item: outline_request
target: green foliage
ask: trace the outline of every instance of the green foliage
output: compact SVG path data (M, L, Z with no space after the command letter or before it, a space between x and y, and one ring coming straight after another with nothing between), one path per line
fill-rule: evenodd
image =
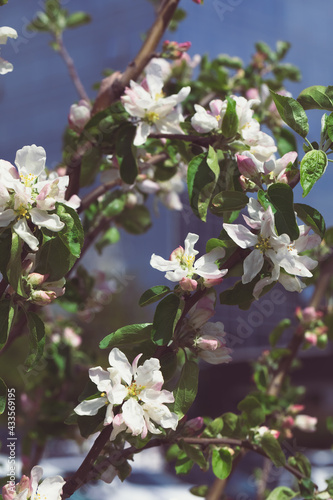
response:
M3 414L5 410L6 406L7 396L7 387L5 383L1 377L0 380L0 414Z
M280 487L275 488L269 495L266 500L289 500L293 498L298 495L294 491L289 488L284 486L280 486Z
M206 469L208 464L206 459L204 455L199 446L194 445L188 443L184 441L181 441L179 445L180 445L181 449L186 453L187 457L193 461L195 463L202 469Z
M254 396L248 395L238 404L238 408L242 413L242 419L248 423L250 427L257 426L264 422L265 418L265 413L261 403L257 400Z
M123 181L128 184L133 184L135 180L138 173L137 163L136 156L136 148L133 144L136 132L136 126L129 123L119 126L117 133L116 151L118 158L120 166L120 175Z
M132 208L126 207L119 216L116 217L115 220L122 228L131 234L140 234L144 233L149 230L152 224L149 210L143 205L137 205Z
M45 12L41 11L37 12L36 16L33 20L27 27L28 31L45 32L49 32L57 36L61 36L62 32L67 28L75 28L86 24L90 22L91 18L87 13L79 11L69 14L67 10L62 8L60 0L45 0Z
M220 293L220 303L228 305L238 305L240 309L244 309L245 310L249 309L254 299L253 292L255 285L259 279L259 277L255 277L250 283L244 284L240 281L236 282L234 286Z
M272 331L269 336L269 341L272 347L275 347L284 331L286 328L290 327L291 323L291 319L284 319L279 322L279 323Z
M86 13L81 11L78 11L74 13L69 15L66 20L66 28L74 28L82 26L91 22L91 16Z
M167 296L157 305L153 321L152 336L153 341L158 345L167 345L171 339L176 325L179 319L179 314L181 303L179 297L173 294Z
M130 325L123 327L108 335L100 342L99 347L102 349L107 349L124 345L128 345L133 344L140 343L150 339L151 335L152 323L145 323L143 324L136 324Z
M292 466L298 468L299 471L307 477L310 478L311 474L311 464L307 457L301 453L300 452L296 452L294 456L290 457L289 456L288 463Z
M187 178L189 198L191 207L195 215L205 222L206 220L207 210L219 176L220 170L215 150L210 145L208 153L203 153L193 158L189 164Z
M226 138L230 138L236 135L238 131L239 119L236 110L236 101L228 96L227 98L227 107L224 117L223 115L222 128L222 133Z
M246 206L249 200L249 199L243 192L237 191L223 191L214 196L212 200L212 212L216 215L222 215L228 211L233 211L240 210Z
M322 238L324 238L326 230L325 220L318 210L308 205L297 203L293 205L298 217L308 226L310 226L312 230Z
M23 297L27 297L23 286L22 277L22 266L21 262L22 246L22 242L19 236L14 232L12 232L12 238L10 258L8 263L6 272L8 280L10 284L17 293Z
M333 111L333 86L322 86L317 85L306 88L298 96L297 100L302 106L305 110L314 109L320 109L324 110Z
M316 487L314 483L308 478L304 478L306 479L302 479L299 483L300 493L304 500L312 500L314 497L314 492Z
M195 496L205 498L209 488L207 485L201 485L199 486L195 486L191 488L190 489L189 491Z
M155 286L149 289L143 293L139 300L139 305L142 307L158 301L171 292L170 288L166 286L162 285L160 286Z
M261 438L261 446L267 455L277 467L284 466L286 462L286 459L284 454L278 441L270 432L266 432Z
M278 235L287 234L291 240L296 240L299 236L299 230L294 212L293 197L293 192L289 185L282 183L276 183L269 186L268 191L259 190L258 195L258 199L265 209L270 205L274 214L275 224Z
M27 319L30 336L30 354L26 360L25 365L29 372L42 357L45 343L45 327L43 322L36 313L28 312L27 315Z
M3 348L7 341L8 336L11 328L15 312L15 307L11 300L5 300L0 300L0 350Z
M229 475L231 471L232 465L232 457L230 453L227 449L223 448L214 448L212 454L212 469L216 477L222 480L226 479Z
M302 106L294 99L290 97L282 96L276 93L271 90L270 92L272 96L278 111L280 115L284 122L288 125L296 132L303 137L303 138L307 136L309 129L308 120L304 110Z
M179 418L186 414L190 407L194 401L197 393L198 385L198 378L199 372L198 365L193 361L186 361L182 369L179 381L178 381L176 389L173 391L175 399L173 412L177 413Z
M327 156L324 151L320 150L311 150L306 153L301 162L300 168L300 172L301 180L300 178L301 185L303 189L303 197L307 196L313 187L316 182L321 178L325 171L327 166L328 162Z
M117 243L120 239L120 234L117 228L116 227L112 227L105 231L105 232L99 240L95 245L95 247L99 254L101 255L104 248L107 246Z

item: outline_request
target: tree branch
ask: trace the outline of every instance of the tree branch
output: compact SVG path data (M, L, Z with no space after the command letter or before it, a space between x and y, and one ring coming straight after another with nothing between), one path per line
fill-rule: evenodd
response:
M58 45L59 49L58 51L64 61L66 65L71 79L77 91L80 98L90 103L90 100L79 77L73 61L64 45L61 35L56 35L55 39Z

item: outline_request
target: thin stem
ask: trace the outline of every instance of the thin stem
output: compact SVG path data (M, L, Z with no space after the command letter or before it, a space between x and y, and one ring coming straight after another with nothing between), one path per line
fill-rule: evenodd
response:
M58 51L64 61L66 65L71 79L79 95L80 99L87 100L85 101L90 102L90 100L79 77L73 61L64 45L63 40L61 35L55 35L55 39L58 45L59 49Z
M117 186L121 185L121 179L118 180L112 181L111 181L101 185L97 187L86 196L82 199L81 204L77 211L79 213L81 213L86 209L100 197Z

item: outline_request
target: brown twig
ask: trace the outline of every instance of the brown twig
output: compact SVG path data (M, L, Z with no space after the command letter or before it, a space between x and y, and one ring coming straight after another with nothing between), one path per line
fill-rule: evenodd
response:
M124 90L131 80L136 80L150 60L171 20L178 5L180 0L166 0L161 6L159 10L155 21L149 31L146 39L134 60L130 62L125 71L120 78L113 82L110 86L105 88L98 95L93 108L93 115L109 106L120 97Z
M61 34L54 37L58 46L58 51L64 61L66 65L71 79L77 91L80 99L86 100L89 104L90 100L79 77L73 61L66 48L64 45Z
M121 179L113 181L111 181L101 185L97 187L86 196L82 199L81 204L77 211L78 213L82 213L85 210L101 196L103 195L115 187L121 185Z

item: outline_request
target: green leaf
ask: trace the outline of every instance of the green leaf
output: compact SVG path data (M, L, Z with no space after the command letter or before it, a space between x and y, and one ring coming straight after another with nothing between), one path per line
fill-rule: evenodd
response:
M22 245L22 241L18 235L14 232L12 232L12 239L10 259L7 266L7 272L6 272L9 283L17 293L23 297L27 297L25 291L23 287L22 278L22 268L21 261Z
M151 333L152 323L145 323L143 324L134 324L123 327L110 334L103 338L99 345L100 348L103 349L114 347L121 345L128 345L143 342L150 339Z
M5 383L1 377L0 380L0 414L3 414L5 410L6 406L7 394L7 387Z
M287 153L292 151L296 151L297 153L297 144L296 139L294 135L289 129L285 128L281 128L278 134L274 134L276 135L276 139L278 150L279 153L281 157L285 155Z
M192 494L192 495L200 497L205 498L208 491L209 491L209 487L206 485L200 485L198 486L194 486L189 490Z
M214 437L218 435L222 431L224 424L224 422L222 417L218 417L208 424L207 429L212 436Z
M201 469L205 469L207 466L207 461L204 456L199 446L196 446L183 441L181 441L180 444L181 447L188 457L192 460L197 464L198 464Z
M269 495L266 500L289 500L297 496L298 493L295 492L289 488L284 486L280 486L280 487L275 488Z
M4 278L6 278L6 274L8 263L9 262L11 253L12 235L11 229L8 229L0 233L0 271Z
M198 385L198 381L199 369L197 364L193 361L186 361L182 369L179 381L175 390L173 391L175 399L173 411L177 414L179 418L183 417L187 412L191 406L195 399L197 393Z
M30 370L32 369L42 356L45 342L45 327L43 322L38 315L32 312L28 312L27 315L28 326L30 334L30 353L25 363L26 367Z
M251 305L254 299L253 294L253 290L256 282L261 278L257 277L249 283L244 284L240 281L236 282L234 286L220 293L220 303L228 305L237 305L241 309L247 310Z
M290 327L291 323L291 319L284 319L279 322L279 323L272 331L269 336L269 341L272 347L275 347L281 336L286 328Z
M96 432L101 425L105 418L106 405L98 410L97 414L92 416L77 416L77 424L78 424L81 436L87 439L90 435Z
M149 230L152 224L150 214L148 209L143 205L136 205L135 207L131 208L126 207L120 215L121 216L117 216L116 221L125 230L131 234L141 234Z
M324 238L326 230L325 220L319 211L310 206L305 204L300 204L298 203L293 205L298 217L308 226L310 226L312 230L322 238Z
M297 100L302 106L305 110L312 109L319 109L324 110L333 111L333 86L312 86L303 90L298 97Z
M69 28L73 28L81 26L87 24L91 21L91 16L84 12L78 11L74 13L73 13L67 17L66 22L66 27Z
M177 315L180 304L180 299L176 294L172 294L167 296L157 305L153 321L152 336L153 341L158 345L167 345L172 338L173 333L177 322L179 318L177 320Z
M224 240L217 238L212 238L208 240L206 244L206 253L208 253L215 248L221 247L224 248L230 248L236 245L235 244L232 239L228 240Z
M326 420L326 424L327 428L332 435L333 433L333 418L332 416L328 416Z
M229 475L231 471L232 465L232 457L230 453L227 449L220 448L220 449L215 448L212 453L212 469L216 477L222 480L226 479Z
M314 492L316 487L314 483L308 478L304 479L300 479L302 480L299 482L300 492L301 496L306 500L313 500L314 496Z
M189 164L187 178L189 198L191 207L195 215L205 222L206 219L208 207L218 179L220 171L216 152L210 145L208 153L202 153L191 160Z
M286 233L290 238L292 240L296 240L299 236L299 230L294 212L293 197L293 190L289 185L282 183L277 183L269 186L267 194L269 199L275 210L274 215L276 228L278 235Z
M166 295L171 292L170 288L166 286L160 285L162 286L155 286L149 289L143 293L139 300L139 305L142 307L150 304L160 300L161 299Z
M326 132L330 140L333 141L333 113L332 113L327 117L326 118L326 124L325 122L326 128ZM333 145L329 146L332 147L332 146ZM324 116L326 116L325 114Z
M267 388L269 381L269 375L267 366L261 366L263 365L259 366L254 373L253 377L257 387L260 391L265 391Z
M65 224L65 228L58 233L61 239L70 252L76 259L80 257L81 251L84 241L84 234L81 222L79 217L76 211L67 205L57 204L56 210L56 214L59 216L61 221Z
M107 230L95 245L95 247L99 254L101 255L104 248L107 246L117 243L120 239L120 234L117 228L116 227L112 227Z
M228 96L227 99L227 108L224 116L222 122L222 134L227 138L231 138L237 134L239 121L238 116L236 110L236 101Z
M136 156L136 148L133 144L134 139L136 134L137 127L129 123L126 123L119 127L117 132L116 149L116 153L119 158L120 162L120 175L123 181L128 184L133 184L135 180L138 173L137 163Z
M300 169L300 179L301 185L303 189L303 197L307 196L313 187L315 183L319 180L324 173L326 169L328 162L327 156L324 151L320 150L311 150L305 154L301 162Z
M290 459L293 458L294 460L294 466L296 465L299 470L307 477L310 478L311 474L311 464L309 460L306 456L299 452L296 452L294 456L295 457L290 457Z
M259 425L265 420L265 413L263 409L262 404L253 396L248 395L238 404L237 408L242 412L242 417L246 419L251 427Z
M176 474L186 474L190 471L194 464L192 460L188 458L185 452L182 453L179 457L175 465L175 468Z
M278 441L270 432L265 432L261 439L261 446L267 455L277 467L284 466L286 462L286 459L284 454Z
M270 90L272 96L278 111L280 115L284 122L288 125L296 132L303 137L303 138L307 136L309 130L309 126L307 117L303 108L296 100L290 97L282 96Z
M223 429L223 434L227 436L228 437L232 437L237 430L239 426L239 416L231 412L228 412L222 415L222 416L224 424Z
M11 300L2 300L0 303L0 350L3 348L7 341L8 336L10 331L15 312L15 308Z
M249 203L249 199L244 193L237 191L223 191L214 196L212 203L212 211L215 215L219 215L219 214L223 215L223 212L240 210L245 207Z

